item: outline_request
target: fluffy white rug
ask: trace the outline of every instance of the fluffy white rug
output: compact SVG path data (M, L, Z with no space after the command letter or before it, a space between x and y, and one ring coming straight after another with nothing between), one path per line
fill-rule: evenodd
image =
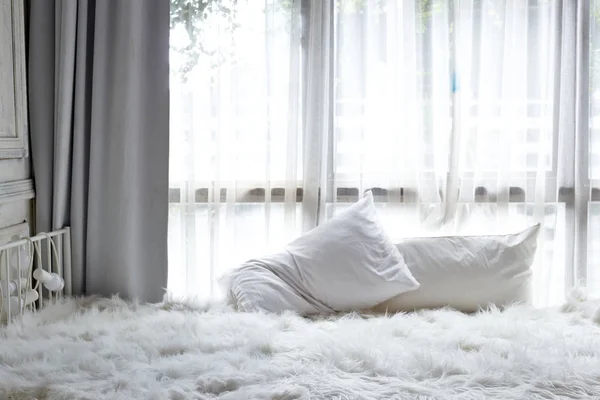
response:
M290 314L281 316L236 313L222 306L200 307L190 303L167 302L159 306L137 305L114 298L71 300L24 319L22 323L0 330L0 399L9 399L302 399L554 399L563 398L600 399L600 302L573 299L563 308L539 310L520 307L471 315L445 310L420 312L415 314L373 317L354 315L310 321Z

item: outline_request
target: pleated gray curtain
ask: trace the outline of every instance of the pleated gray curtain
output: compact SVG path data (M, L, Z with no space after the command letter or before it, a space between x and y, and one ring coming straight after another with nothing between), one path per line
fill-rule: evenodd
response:
M36 192L36 232L47 231L69 225L72 229L73 294L115 294L144 301L161 301L167 278L168 170L169 142L169 0L31 0L29 6L28 79L31 149Z

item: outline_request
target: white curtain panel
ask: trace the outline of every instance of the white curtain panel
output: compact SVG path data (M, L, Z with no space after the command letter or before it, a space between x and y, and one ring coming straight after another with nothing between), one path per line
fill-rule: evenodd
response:
M278 249L292 238L332 217L372 188L384 226L393 238L454 234L491 234L511 232L539 222L543 224L534 274L535 302L540 306L560 303L569 289L580 282L600 296L600 156L600 106L600 2L545 0L335 0L276 0L256 1L230 0L234 14L212 11L204 17L198 61L183 80L180 66L186 62L185 48L192 37L183 24L173 24L171 39L171 178L169 287L175 294L220 297L215 280L222 272L247 259Z

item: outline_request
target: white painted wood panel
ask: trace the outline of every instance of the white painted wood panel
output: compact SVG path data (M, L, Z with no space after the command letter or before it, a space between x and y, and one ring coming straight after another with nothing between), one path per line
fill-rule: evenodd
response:
M29 224L25 223L16 224L5 228L0 228L0 245L5 244L9 242L16 236L20 237L23 236L30 236Z
M29 224L32 214L30 205L32 201L14 201L16 202L4 203L0 204L0 220L2 220L3 225L0 229L9 227L23 223Z
M26 91L25 42L24 27L24 12L22 0L0 0L0 159L25 157L28 153L28 141Z
M0 160L0 182L4 182L9 181L26 179L30 178L31 174L30 158L21 158L17 159L10 159Z
M4 142L8 138L16 138L16 128L14 86L13 58L12 54L13 50L12 19L4 17L0 22L0 137ZM0 15L6 16L12 14L11 3L3 0L0 4Z

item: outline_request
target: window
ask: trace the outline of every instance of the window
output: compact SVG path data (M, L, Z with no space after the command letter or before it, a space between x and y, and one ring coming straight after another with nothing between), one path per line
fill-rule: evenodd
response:
M559 1L452 0L337 0L333 3L304 0L222 1L172 0L172 129L169 287L176 292L213 296L219 292L214 280L222 271L249 258L277 248L309 227L338 213L372 188L386 228L393 237L446 233L503 232L541 221L544 225L536 266L536 294L539 305L560 302L565 289L581 278L600 289L593 264L600 259L600 232L596 232L598 185L596 91L597 1L587 11ZM574 88L576 75L587 69L572 55L587 44L568 32L589 25L590 37L590 122L589 135L582 126L572 126L585 102L581 87ZM581 168L572 160L589 141L591 151L585 161L589 168ZM582 260L584 267L573 268L575 261Z

